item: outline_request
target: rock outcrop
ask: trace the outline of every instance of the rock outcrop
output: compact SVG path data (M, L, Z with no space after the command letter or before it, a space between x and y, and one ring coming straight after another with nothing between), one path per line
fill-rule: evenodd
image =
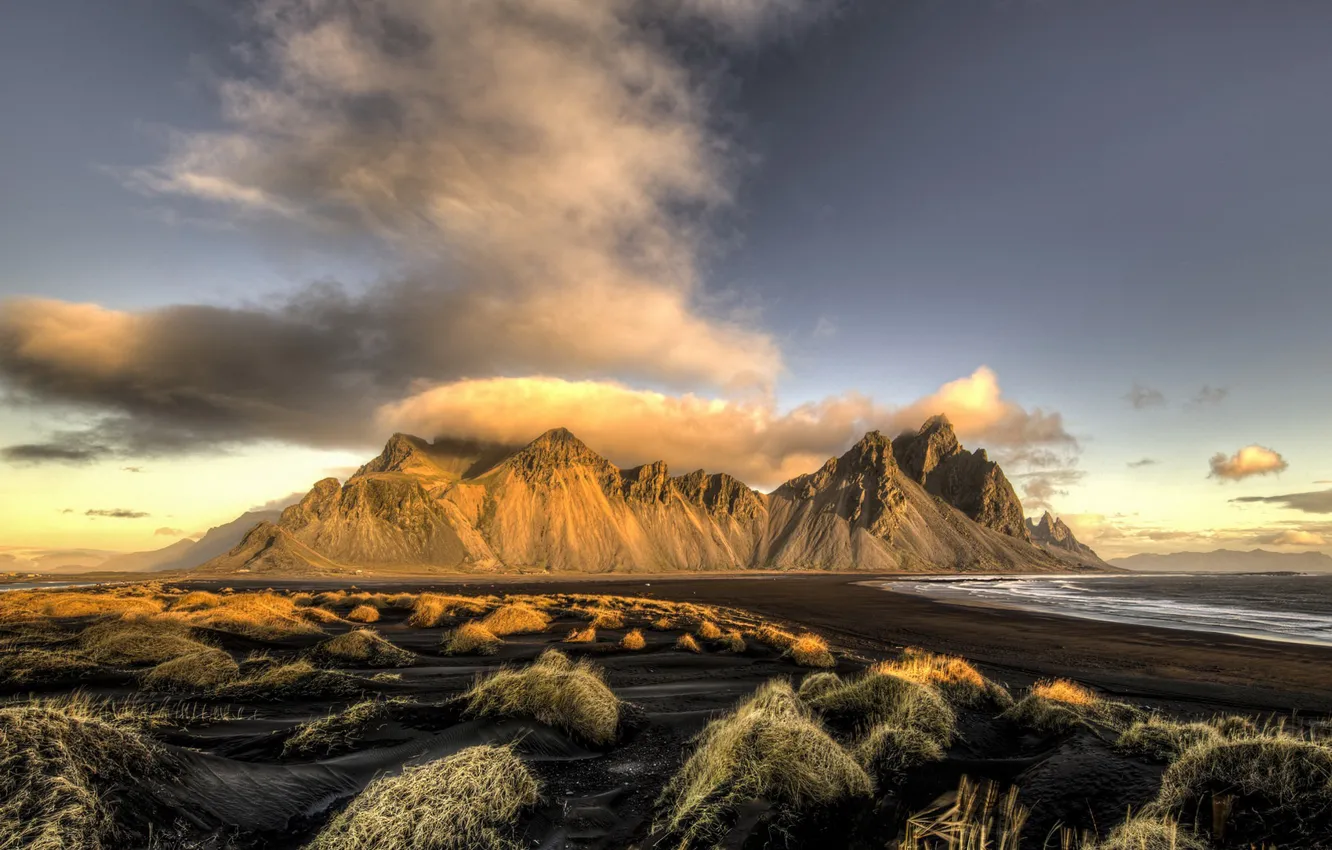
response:
M728 475L700 470L673 477L664 461L621 470L562 428L549 431L523 447L510 447L393 435L382 453L343 483L325 478L275 523L258 526L235 550L200 567L204 572L275 569L299 572L397 570L420 572L644 572L761 569L1039 571L1066 568L1066 563L1030 543L1017 498L1001 470L981 451L963 450L946 418L936 417L915 433L892 439L871 431L844 454L764 495Z
M1045 511L1040 520L1026 520L1026 527L1033 543L1062 559L1089 566L1108 567L1090 547L1078 541L1069 527L1060 519Z

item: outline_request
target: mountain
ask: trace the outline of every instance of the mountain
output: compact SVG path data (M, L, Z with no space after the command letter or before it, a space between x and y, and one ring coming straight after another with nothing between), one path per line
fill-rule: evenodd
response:
M1000 469L983 451L966 452L945 418L937 417L894 440L872 431L840 456L764 495L723 473L692 472L672 477L664 461L621 470L564 429L553 429L521 448L393 435L381 453L344 482L325 478L273 523L254 527L239 546L199 567L201 572L345 572L361 568L421 572L646 572L761 569L1003 571L1068 570L1068 563L1031 544L1018 497Z
M247 512L236 519L211 529L197 541L183 539L157 550L113 555L96 564L85 567L80 571L91 572L160 572L190 569L231 551L258 522L277 522L281 515L279 510Z
M1058 557L1071 563L1094 567L1104 568L1106 564L1090 547L1078 541L1067 525L1046 510L1039 521L1026 520L1026 526L1029 536L1033 543Z
M1112 566L1135 571L1166 572L1205 572L1218 573L1243 572L1332 572L1332 556L1318 552L1283 553L1260 549L1246 551L1219 549L1208 552L1182 552L1166 554L1140 554L1109 561Z

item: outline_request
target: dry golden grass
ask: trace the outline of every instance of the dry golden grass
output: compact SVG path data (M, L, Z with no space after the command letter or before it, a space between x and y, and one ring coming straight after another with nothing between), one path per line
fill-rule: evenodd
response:
M364 604L355 607L347 614L346 619L353 622L370 624L377 622L380 618L380 612L378 608L372 605Z
M636 628L623 636L620 642L621 648L628 650L640 650L646 647L646 641L641 631Z
M142 683L145 690L190 693L201 693L218 687L237 678L239 674L239 666L229 654L219 649L209 648L190 654L177 657L157 665L143 677Z
M737 630L732 630L718 637L718 642L724 651L730 652L738 654L746 651L747 645L741 633Z
M255 701L280 701L290 699L347 696L358 692L360 687L356 680L346 674L317 668L308 661L300 660L288 663L270 665L241 679L228 682L215 688L214 694L220 698Z
M189 612L171 612L167 615L195 626L205 627L264 640L275 640L293 636L321 633L321 629L307 618L307 612L313 609L299 607L288 597L272 592L232 594L222 597L217 605L206 609Z
M458 617L485 614L492 606L490 598L479 598L453 595L422 593L416 597L413 606L413 612L407 620L407 625L419 628L430 628L453 624Z
M671 617L667 616L662 616L652 620L650 626L653 630L662 631L670 631L676 628L675 620Z
M33 685L76 680L90 675L98 671L98 665L81 654L63 649L52 649L36 647L18 648L0 648L0 682L11 685Z
M700 735L696 749L678 773L669 782L658 801L659 814L653 831L665 835L657 847L686 848L720 846L739 809L751 800L762 799L775 804L779 820L788 825L807 811L832 805L849 798L870 796L873 785L868 775L807 710L784 680L774 680L764 685L730 715L710 723Z
M976 783L963 776L952 803L920 812L908 818L903 839L898 845L901 850L1018 850L1021 844L1021 834L1030 812L1019 803L1016 787L1001 793L997 785L987 782Z
M482 620L482 624L498 637L514 634L528 634L544 632L550 626L550 617L544 612L520 603L505 605L495 610Z
M905 730L917 730L927 735L942 747L947 747L952 740L956 719L953 709L934 689L899 677L879 674L870 671L858 678L833 687L822 687L806 701L838 728L868 729L881 724Z
M599 608L586 613L590 615L590 623L593 628L599 628L617 630L625 627L625 619L621 612L608 608Z
M1097 705L1100 701L1100 697L1093 691L1086 687L1065 679L1054 679L1037 682L1031 689L1030 693L1041 698L1073 706L1090 707Z
M701 649L696 640L689 634L681 634L674 645L676 649L693 653L700 653Z
M284 743L283 752L284 757L325 758L350 752L369 733L379 728L390 719L394 707L414 704L412 700L395 698L390 700L378 699L363 700L322 719L301 724Z
M1080 850L1208 850L1208 843L1197 835L1181 828L1176 820L1168 818L1160 818L1140 815L1131 817L1111 831L1105 839L1084 846Z
M203 610L215 607L221 603L221 598L216 594L204 591L194 591L185 594L174 600L170 605L169 610L174 611L187 612Z
M467 713L474 716L527 717L562 729L590 743L602 745L611 743L615 739L619 723L620 701L605 683L600 669L585 660L575 662L556 650L546 650L530 665L521 668L507 667L477 681L461 698L466 704Z
M441 648L442 652L447 655L460 655L473 654L488 655L496 652L503 641L478 621L471 621L453 630L447 634Z
M806 701L812 700L820 695L836 689L844 685L841 679L836 673L823 671L808 674L802 679L797 694Z
M107 711L83 697L0 707L0 846L33 850L102 850L130 845L105 792L118 786L133 786L164 773L159 748L140 733L135 716Z
M830 668L836 666L836 661L829 649L828 645L824 639L812 633L806 632L797 636L787 649L787 652L798 665L807 667Z
M797 639L795 635L771 625L764 625L750 635L756 642L783 651L789 649Z
M566 643L591 643L596 641L597 631L596 626L590 625L581 629L576 627L572 629L562 641Z
M513 838L520 813L540 801L540 784L510 748L485 746L469 748L443 759L404 769L401 775L376 779L308 845L307 850L520 850L524 846Z
M308 656L317 663L332 664L349 664L372 667L410 667L416 660L415 654L396 646L371 629L358 629L337 636L322 642L308 651Z
M944 760L945 751L939 740L928 733L915 728L904 728L886 723L879 723L871 728L857 743L854 750L857 760L875 780L880 787L895 785L900 783L906 771L924 764Z
M307 592L298 592L291 595L291 599L296 606L301 607L313 606L315 603L315 598L314 594Z
M318 593L314 598L315 604L322 606L331 606L335 607L343 604L348 596L347 592L343 590L329 591Z
M1184 751L1166 770L1154 808L1159 812L1176 812L1214 792L1223 792L1256 801L1269 820L1294 822L1311 821L1326 815L1332 796L1332 748L1325 744L1278 733L1249 738L1225 739L1197 744Z
M313 623L326 625L329 624L341 623L343 619L334 612L322 607L313 606L299 607L299 614Z
M934 654L908 647L901 659L891 662L881 662L871 668L877 673L897 676L935 688L954 705L974 707L989 702L1000 708L1007 708L1013 704L1012 698L1005 689L986 678L970 664L957 657Z
M386 597L387 607L399 610L413 610L416 599L416 594L410 593L398 593Z
M160 613L165 603L157 597L144 595L136 588L115 588L94 591L64 590L11 591L0 594L0 623L16 623L47 619L115 618L130 616L142 617Z
M706 640L716 640L722 637L722 632L715 622L705 619L700 624L696 631L697 636Z
M1219 741L1223 736L1215 726L1203 723L1183 723L1169 720L1156 716L1152 716L1145 720L1133 723L1119 737L1116 746L1121 751L1165 762L1170 762L1192 746Z
M174 658L207 650L209 645L193 637L191 627L175 619L160 619L117 620L97 623L84 629L79 636L79 643L86 656L99 663L114 665L130 665L157 664Z

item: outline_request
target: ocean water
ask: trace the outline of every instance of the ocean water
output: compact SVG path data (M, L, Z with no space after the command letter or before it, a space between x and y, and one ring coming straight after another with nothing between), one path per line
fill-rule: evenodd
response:
M1294 642L1332 645L1332 575L1292 574L1251 574L1241 575L1184 574L1143 576L1124 575L1057 577L992 576L932 578L875 582L877 586L893 591L921 594L944 601L1000 606L1077 617Z

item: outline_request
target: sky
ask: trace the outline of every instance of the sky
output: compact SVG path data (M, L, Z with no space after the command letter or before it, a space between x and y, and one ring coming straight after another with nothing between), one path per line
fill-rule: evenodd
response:
M356 468L395 431L519 442L561 425L623 467L664 457L673 470L730 471L761 490L816 467L873 427L894 434L946 412L967 447L985 447L1004 467L1032 517L1051 509L1104 556L1223 547L1332 552L1331 358L1332 266L1331 6L1318 0L619 0L615 3L295 0L9 0L0 44L0 556L31 559L157 548Z

